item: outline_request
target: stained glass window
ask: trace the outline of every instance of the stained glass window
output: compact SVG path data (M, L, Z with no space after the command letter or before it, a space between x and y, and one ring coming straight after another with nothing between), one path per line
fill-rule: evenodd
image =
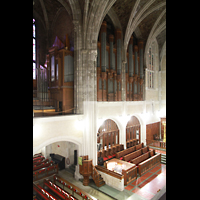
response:
M33 78L35 81L36 77L36 38L35 23L35 19L33 19Z

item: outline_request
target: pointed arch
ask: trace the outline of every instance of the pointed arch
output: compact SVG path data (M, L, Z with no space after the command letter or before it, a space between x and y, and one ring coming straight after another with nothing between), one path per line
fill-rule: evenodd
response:
M66 141L74 143L77 145L78 145L80 151L82 148L82 143L77 138L70 136L57 136L53 138L51 138L48 140L47 140L36 147L33 148L33 156L36 153L42 148L50 144L61 141Z

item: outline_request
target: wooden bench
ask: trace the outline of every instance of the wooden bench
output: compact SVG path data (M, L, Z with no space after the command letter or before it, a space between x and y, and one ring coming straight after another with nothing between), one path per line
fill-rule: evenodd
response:
M161 163L161 155L160 153L155 155L154 155L148 159L138 164L138 172L140 176L147 171L152 168L159 163Z
M40 162L46 158L42 156L43 157L38 157L34 159L33 160L33 164L39 162Z
M128 162L133 159L149 151L149 147L147 147L149 146L145 147L136 151L131 153L124 156L123 155L123 160Z
M39 154L34 154L33 158L41 157L42 155L42 153L37 153Z
M150 157L150 153L148 152L144 154L143 154L140 156L136 158L131 160L130 162L137 165L141 162L149 158Z
M149 151L149 146L145 146L147 147L142 148L142 152L143 154Z
M58 183L62 184L63 188L64 191L64 187L66 187L71 190L72 194L72 196L74 196L74 192L80 196L84 199L93 200L97 200L97 199L86 192L82 190L76 186L64 179L57 175L54 175L54 183L55 185L57 181Z
M136 148L136 150L138 150L144 147L144 143L141 143L135 146Z
M131 153L124 156L123 155L123 160L128 162L129 161L141 155L142 155L142 149L140 149L136 151Z
M135 151L136 147L137 146L134 146L129 148L116 153L116 158L121 159L122 161L123 157L124 156L134 151Z
M51 199L52 200L57 200L55 197L50 194L38 184L36 185L34 182L33 184L33 188L35 192L36 190L36 193L40 195L43 199L47 200Z
M117 144L119 145L115 145L110 147L105 150L106 149L103 149L98 152L97 151L97 156L98 158L102 157L104 162L105 161L106 161L112 158L115 158L116 157L116 153L122 149L122 150L124 149L124 145L122 144Z
M123 160L121 159L123 159L123 155L124 156L131 153L144 147L144 144L142 143L139 144L124 150L117 153L116 154L116 158Z
M53 164L55 165L50 165L52 166L42 168L33 172L33 181L40 179L38 176L39 175L43 174L47 176L51 174L48 173L53 171L53 173L58 173L58 164Z
M33 171L46 167L51 166L49 165L53 165L53 161L49 161L51 162L46 162L41 164L34 167L33 166Z
M53 183L49 180L44 179L43 184L43 188L46 186L47 187L52 191L58 196L60 196L58 197L64 200L67 199L73 199L77 200L77 198L76 198L67 192L62 189L58 186Z
M33 167L35 167L39 165L41 165L41 163L45 163L49 161L49 159L44 159L46 160L42 160L42 162L39 162L33 163Z
M140 139L130 139L132 140L128 140L126 143L126 147L129 148L138 144L139 140Z

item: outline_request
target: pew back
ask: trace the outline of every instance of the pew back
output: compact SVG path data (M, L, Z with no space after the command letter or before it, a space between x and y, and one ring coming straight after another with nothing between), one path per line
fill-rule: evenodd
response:
M129 148L116 153L116 158L120 159L122 157L134 151L135 151L136 147L137 146L134 146Z
M140 156L136 158L131 160L130 162L137 165L141 162L149 158L150 157L150 153L148 152L144 154L143 154Z
M138 150L133 152L124 156L123 157L124 162L125 161L129 161L141 155L142 155L142 149L140 149Z
M138 172L140 176L144 173L158 164L161 163L161 154L159 153L142 162L138 164Z
M54 184L56 184L56 182L61 183L63 186L63 190L65 186L66 187L67 187L72 191L72 195L74 195L74 191L76 193L83 198L90 200L97 200L97 199L86 192L82 190L76 186L66 180L61 177L57 175L54 175Z

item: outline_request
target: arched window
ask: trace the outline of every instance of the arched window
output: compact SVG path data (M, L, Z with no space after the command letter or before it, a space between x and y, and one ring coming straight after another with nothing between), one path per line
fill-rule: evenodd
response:
M33 80L37 79L36 78L36 32L35 29L36 31L35 26L35 19L33 19Z
M153 48L149 47L149 50L148 55L149 53L148 60L148 88L154 88L154 52L153 54L152 49Z

